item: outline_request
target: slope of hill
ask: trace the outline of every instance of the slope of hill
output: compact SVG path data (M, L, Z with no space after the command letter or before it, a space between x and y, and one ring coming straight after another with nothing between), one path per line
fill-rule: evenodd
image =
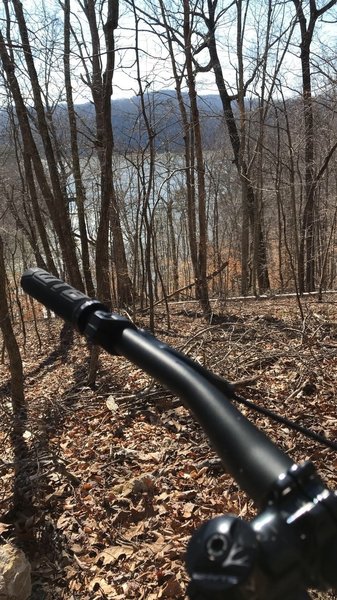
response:
M183 146L183 136L182 123L177 99L174 91L170 92L159 92L147 94L145 102L147 117L155 135L155 145L157 149L164 150L179 151ZM134 150L140 147L145 147L148 141L148 136L142 112L140 97L136 96L128 99L117 99L112 101L112 119L115 147L117 151ZM223 135L223 123L221 102L217 94L199 97L199 108L205 149L214 147ZM95 115L94 107L92 103L76 105L76 112L82 124L83 134L94 131ZM66 118L66 106L61 106L58 110L63 113L63 118ZM186 106L189 98L185 96Z

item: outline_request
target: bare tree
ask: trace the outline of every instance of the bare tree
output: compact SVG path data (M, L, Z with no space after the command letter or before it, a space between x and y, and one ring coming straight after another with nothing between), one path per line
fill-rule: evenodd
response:
M207 272L207 238L206 205L205 170L199 112L198 107L193 58L192 39L193 17L193 12L191 12L189 0L184 0L183 5L183 33L187 78L186 76L190 105L191 122L190 125L190 132L194 149L196 162L196 173L198 196L198 231L199 235L197 261L197 273L196 284L197 294L205 316L210 316L211 310L208 293Z
M6 287L7 281L4 254L4 246L2 238L0 236L0 326L9 360L11 379L11 392L14 416L18 419L14 423L14 428L18 428L19 433L21 430L21 421L25 419L26 409L24 394L24 383L22 363L19 347L14 333L11 321Z
M117 280L118 302L122 304L131 302L131 282L129 276L117 200L114 186L112 168L112 156L114 144L111 115L111 105L112 85L115 61L115 40L114 33L118 25L118 0L102 0L98 3L94 0L78 0L89 25L91 42L90 64L92 69L90 74L84 61L84 66L86 74L86 83L90 88L95 109L96 123L96 148L101 170L101 202L96 244L96 274L98 295L107 303L111 303L109 256L109 223L112 229L114 258ZM100 33L98 19L104 19L103 30L105 49L101 49ZM105 67L103 67L103 57L105 57ZM104 18L104 8L107 12Z
M242 1L235 2L236 8L236 22L237 40L236 49L238 62L237 91L233 95L229 91L224 76L218 51L217 35L216 34L220 16L217 12L218 8L218 2L209 0L207 4L207 14L202 11L203 18L207 28L204 45L209 50L210 64L205 68L211 68L214 73L216 83L222 103L224 115L234 156L234 161L241 179L242 191L242 293L246 295L248 288L249 227L251 229L255 246L256 266L259 291L264 292L270 287L267 260L265 237L261 217L261 209L258 205L258 201L245 156L245 97L249 86L254 79L262 62L262 58L257 61L256 67L250 75L245 79L243 56L243 47L246 18L246 10ZM234 102L238 103L240 114L239 129L233 107ZM230 3L222 13L228 11L234 3Z
M72 283L79 289L83 289L82 279L79 268L75 242L70 221L67 199L63 192L58 169L58 164L54 150L41 93L41 89L35 65L22 4L19 0L12 0L22 45L22 50L27 68L27 72L32 89L39 133L42 141L51 184L51 191L44 176L44 186L48 185L48 195L52 209L52 216L54 220L69 277ZM17 80L14 74L14 64L6 53L2 37L2 53L4 65L14 97L15 90L15 101L22 112L22 124L25 130L26 138L24 143L28 142L29 146L35 145L32 136L27 127L28 122L26 109L21 96ZM38 169L41 169L41 162Z
M89 247L85 214L85 191L82 178L78 140L78 135L76 114L73 97L71 70L71 34L70 11L70 0L64 0L63 6L64 14L64 73L70 136L72 165L75 188L75 198L78 214L83 269L87 292L89 296L95 296L95 290L91 272Z
M293 0L300 29L301 38L300 47L300 54L302 78L303 115L305 135L305 175L304 179L305 193L305 202L302 219L299 260L299 281L300 291L313 291L315 287L315 252L316 206L316 191L318 179L318 174L316 168L315 145L315 129L313 105L311 63L311 46L316 25L319 19L336 4L336 0L331 0L324 5L318 8L315 0L311 0L308 4L300 0Z
M19 81L16 75L15 58L12 51L13 45L10 35L12 22L9 14L6 10L7 22L6 34L8 49L2 32L0 32L0 55L9 90L13 98L18 122L22 139L22 148L24 160L25 175L41 238L44 241L43 227L36 198L35 177L48 208L50 216L58 236L66 269L73 284L82 289L82 282L77 260L75 243L70 222L67 203L63 195L56 163L40 92L40 88L29 42L27 28L24 17L21 3L14 2L22 40L22 50L26 59L28 76L32 78L31 84L35 93L34 98L36 102L36 112L39 116L38 125L44 147L48 168L48 177L46 174L43 162L34 137L28 112L20 87ZM47 251L47 245L45 240L44 246Z
M141 10L140 14L148 16L151 21L164 28L173 74L183 130L186 185L187 214L190 252L196 286L196 294L205 316L209 316L211 312L209 301L207 274L207 230L205 176L205 167L203 153L203 147L195 77L195 67L193 57L193 39L194 17L189 2L184 0L181 12L174 13L174 20L178 20L176 24L172 23L172 6L159 0L161 19L158 18L158 12L153 5L149 6L147 11ZM181 65L176 57L175 46L177 44L183 56ZM183 89L184 83L188 87L188 102L184 99Z

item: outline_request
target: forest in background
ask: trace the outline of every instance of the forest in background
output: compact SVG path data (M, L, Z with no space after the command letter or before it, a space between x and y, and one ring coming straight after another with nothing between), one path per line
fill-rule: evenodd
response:
M117 306L153 308L155 302L190 284L189 293L199 300L205 315L210 314L209 297L276 291L310 292L335 287L336 207L336 45L333 29L336 15L335 2L219 2L143 2L100 0L27 4L15 0L3 2L0 47L2 69L1 228L6 266L11 280L30 263L67 278L74 286ZM131 99L113 99L123 81L129 82ZM203 95L206 84L214 90L212 95Z

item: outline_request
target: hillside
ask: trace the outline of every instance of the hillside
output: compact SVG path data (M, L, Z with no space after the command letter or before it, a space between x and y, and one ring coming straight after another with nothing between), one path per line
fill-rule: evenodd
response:
M11 407L7 365L1 365L0 382L3 401L1 405L2 480L1 519L2 538L15 540L30 558L33 570L33 600L74 600L185 598L184 552L192 531L202 522L226 511L250 519L255 513L254 507L223 468L200 428L180 401L161 389L142 372L120 357L112 357L102 353L96 389L89 388L86 383L88 364L84 340L77 337L72 348L59 346L60 321L39 321L40 344L33 323L27 324L27 341L25 347L20 335L26 378L26 396L28 413L21 441L11 435ZM209 326L198 315L194 304L172 304L172 330L165 331L165 315L158 314L158 337L191 356L209 368L231 380L242 395L332 440L336 439L337 327L337 306L332 297L319 304L314 300L302 301L306 322L299 320L298 309L293 299L229 302ZM245 413L296 461L312 459L330 488L337 489L336 453L285 426L243 408ZM24 494L25 503L13 510L13 490ZM335 594L323 593L313 598L334 599Z
M155 133L155 145L158 150L164 151L168 149L172 151L179 151L183 149L183 134L180 114L175 92L166 92L148 93L145 103L148 116ZM141 102L139 96L128 99L112 99L112 119L115 147L116 151L133 150L146 145L148 138L141 110ZM218 95L206 95L199 97L199 106L205 150L219 143L224 132L221 103ZM76 105L76 111L83 124L90 130L94 131L94 108L91 103ZM188 99L185 94L185 101L188 106Z
M175 92L159 92L148 94L146 98L146 109L148 113L148 117L155 132L155 145L158 150L163 151L167 150L178 151L183 148L183 135L180 114ZM136 96L128 99L112 99L112 121L115 147L116 151L134 150L147 144L147 136L141 111L140 98ZM224 131L222 115L221 103L218 95L206 95L199 98L199 108L205 149L213 147L220 142ZM87 153L87 146L92 151L93 133L95 129L95 112L93 104L89 102L82 104L77 104L75 108L78 118L78 127L80 134L80 143L82 155ZM57 132L61 137L65 147L70 145L69 141L67 109L65 104L60 104L54 108L53 118ZM6 111L0 111L0 128L4 144L8 123ZM188 105L188 100L185 95L185 100ZM31 110L33 116L35 111Z

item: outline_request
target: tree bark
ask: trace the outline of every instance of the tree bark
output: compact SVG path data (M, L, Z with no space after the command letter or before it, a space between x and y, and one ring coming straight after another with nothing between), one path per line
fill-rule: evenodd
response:
M227 89L218 55L216 37L216 25L215 10L218 2L208 2L209 11L209 15L207 19L208 35L208 46L211 64L213 69L217 86L222 104L224 116L228 131L234 157L233 161L238 171L243 186L242 193L243 226L242 227L242 246L243 258L245 262L243 265L243 291L246 292L247 288L247 276L248 272L247 263L248 231L247 224L249 220L251 232L255 232L257 248L257 277L260 294L264 292L270 288L269 276L267 265L267 250L260 215L257 209L257 202L254 189L249 175L249 171L244 157L243 148L235 117L233 112L232 103L235 98L229 95ZM241 105L244 99L244 91L242 88L239 92L239 97L241 94Z
M26 415L26 409L24 393L24 383L22 363L19 347L15 336L10 318L9 307L7 298L6 283L6 273L4 257L4 248L3 241L0 236L0 325L9 360L10 373L11 379L11 392L14 418L20 420L21 416L24 419ZM14 428L19 424L16 421Z
M211 314L211 307L209 301L207 278L207 237L206 202L205 175L205 170L202 143L201 130L194 71L191 40L191 17L190 4L189 0L183 0L184 12L184 48L186 60L187 82L190 103L191 119L191 131L195 151L197 172L198 206L197 210L198 218L198 230L199 237L197 263L197 282L196 287L201 306L204 314L208 318Z
M302 217L299 252L298 271L299 289L301 293L305 291L315 291L315 240L317 228L316 209L316 186L317 180L315 172L315 133L311 74L311 45L315 28L318 18L325 13L336 4L336 0L331 0L318 9L316 5L316 0L311 0L309 4L309 19L305 15L302 0L292 0L295 6L301 34L300 54L302 79L303 113L305 141L304 159L305 165L305 203Z
M101 170L101 203L96 244L96 266L97 294L106 304L111 305L109 249L109 224L112 228L114 257L116 269L118 300L119 304L131 303L132 297L132 288L129 275L116 195L113 184L112 161L112 156L114 144L111 116L111 106L112 84L115 60L115 47L114 32L118 25L118 0L108 0L107 4L108 8L107 18L104 27L106 66L103 74L101 66L101 54L99 34L96 16L94 0L87 0L81 4L89 24L92 44L92 69L91 90L95 107L96 125L96 147Z
M76 115L73 98L70 61L70 0L64 0L64 72L70 137L72 166L75 186L75 196L78 215L79 226L81 246L81 255L87 294L93 298L95 295L95 289L91 273L89 247L85 217L85 192L83 184L80 164L78 142Z
M202 146L201 131L195 81L195 77L191 41L191 10L188 0L184 0L183 5L184 14L183 19L183 40L182 44L186 60L186 80L188 88L190 107L190 115L188 115L182 92L182 76L178 73L173 44L174 34L167 19L165 3L160 0L161 14L166 32L169 51L175 81L177 98L182 121L183 131L185 165L187 209L188 237L191 259L196 286L196 296L199 300L204 314L208 317L211 312L206 274L207 270L207 235L206 212L205 173Z

